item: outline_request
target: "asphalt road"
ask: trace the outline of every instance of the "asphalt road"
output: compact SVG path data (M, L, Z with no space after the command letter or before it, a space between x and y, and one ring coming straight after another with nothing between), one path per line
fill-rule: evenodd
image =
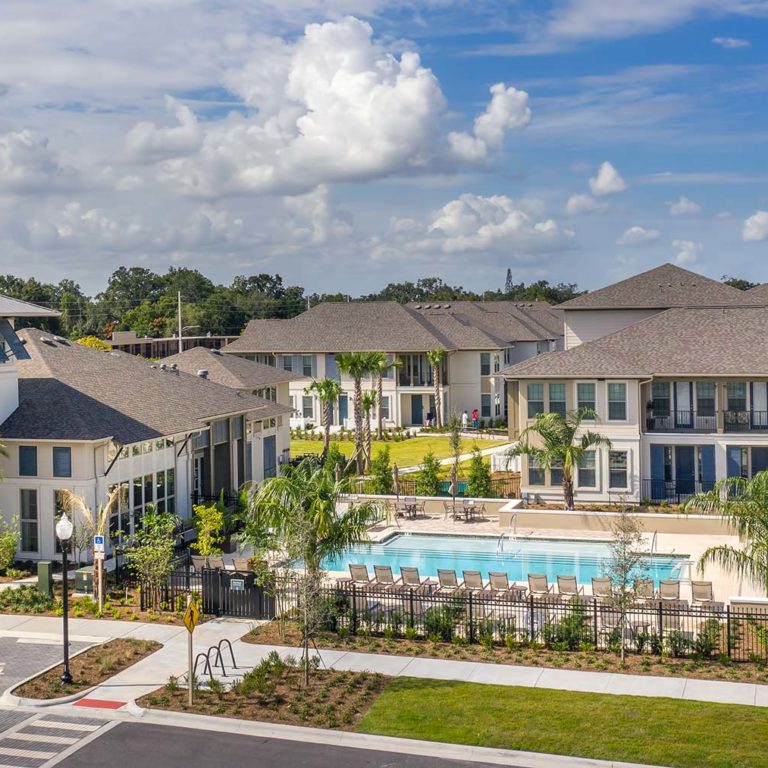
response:
M57 764L57 768L102 768L113 765L129 766L133 768L218 768L222 766L246 766L250 768L393 768L456 768L467 765L477 768L493 768L489 764L473 763L436 758L316 744L148 724L121 723Z

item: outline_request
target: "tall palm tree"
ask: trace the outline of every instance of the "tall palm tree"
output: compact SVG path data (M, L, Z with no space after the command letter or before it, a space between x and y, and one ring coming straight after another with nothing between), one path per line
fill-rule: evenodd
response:
M244 539L253 545L261 556L278 556L291 567L301 566L302 571L294 573L295 579L287 585L292 589L298 583L304 638L305 682L309 673L309 643L323 616L321 609L322 595L323 561L341 555L348 547L366 540L368 527L378 518L379 510L375 502L363 501L352 504L339 505L340 498L351 491L352 485L348 478L336 478L332 467L326 466L316 469L308 459L293 467L287 467L283 474L263 482L250 500L246 516Z
M398 360L390 360L388 355L383 352L374 352L370 354L371 369L375 376L375 380L377 401L377 437L380 441L383 436L383 419L382 412L383 390L383 376L389 369L401 367L402 363Z
M562 485L566 510L574 510L574 495L573 470L578 464L584 452L594 447L611 445L610 440L601 434L589 430L581 431L582 422L587 418L594 421L598 418L592 409L584 408L569 413L564 417L558 413L539 414L534 423L521 430L519 443L507 453L510 457L526 455L536 460L543 469L562 468ZM529 441L532 435L537 438L536 446Z
M442 428L442 404L441 400L442 376L442 363L446 353L442 347L438 347L425 353L432 370L432 376L434 388L435 412L435 423L437 428Z
M306 394L316 393L321 403L322 409L322 421L324 428L324 442L322 454L322 460L324 462L328 452L330 440L330 430L333 412L333 407L342 392L339 382L331 378L326 378L320 381L315 380L304 390Z
M371 352L346 352L337 354L335 358L338 369L352 378L354 383L354 404L355 438L357 473L362 474L364 470L363 436L362 431L362 379L371 373L373 360Z
M724 516L737 532L743 544L741 548L725 545L718 545L708 548L699 558L698 567L701 572L708 563L717 564L725 570L737 576L761 585L768 592L768 471L759 471L750 479L734 477L717 481L712 490L696 494L684 503L683 508L686 512L700 512Z
M363 431L364 449L365 455L364 460L366 472L370 469L372 456L371 455L371 426L370 419L371 411L376 407L377 401L377 395L375 391L363 392L361 404L363 412Z

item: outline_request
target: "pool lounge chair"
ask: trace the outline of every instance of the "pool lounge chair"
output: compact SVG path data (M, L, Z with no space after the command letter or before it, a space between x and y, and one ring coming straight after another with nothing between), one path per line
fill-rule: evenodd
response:
M691 581L692 595L692 603L695 605L706 605L714 602L713 587L711 581Z
M404 589L413 589L419 591L425 591L430 589L435 583L433 579L428 578L420 579L418 567L405 566L401 566L400 570L402 581L402 585Z
M656 596L654 585L652 579L636 579L633 584L636 599L642 601L653 600Z
M195 571L199 572L208 567L207 557L201 556L196 556L192 555L191 558L191 563L192 567Z
M213 569L225 570L225 566L223 558L224 557L218 556L214 557L208 557L208 568Z
M659 597L663 600L680 600L680 581L676 579L671 579L669 580L661 580L659 583Z
M510 585L507 572L489 572L489 584L491 593L494 597L516 601L525 599L526 588L514 585Z
M611 579L608 577L592 577L592 593L595 598L600 599L609 599L613 597L613 592Z
M452 593L458 591L460 588L454 569L438 569L438 592L448 592Z
M476 570L465 570L462 572L463 578L463 587L468 590L474 592L484 592L488 590L488 588L483 582L481 572Z
M558 594L571 597L584 595L584 587L578 585L576 576L564 576L558 575L557 578Z
M376 586L385 590L394 590L402 586L402 578L394 578L391 566L386 566L374 565L375 581Z
M549 584L546 574L528 574L528 581L530 593L535 596L541 596L553 594L554 586Z
M369 576L367 565L363 564L349 564L350 579L353 584L361 586L366 586L371 587L375 586L375 580Z

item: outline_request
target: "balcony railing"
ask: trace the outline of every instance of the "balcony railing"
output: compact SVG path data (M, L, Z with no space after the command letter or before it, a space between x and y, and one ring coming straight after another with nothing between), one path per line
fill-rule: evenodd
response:
M651 432L717 432L717 415L711 411L705 412L690 410L682 410L661 414L649 413L646 417L646 431Z
M725 410L723 414L724 418L724 432L730 432L755 431L768 431L768 411Z
M664 480L642 479L641 484L641 499L650 501L654 503L664 502L680 504L695 494L711 490L714 486L714 481L697 482L692 479L685 479L668 481Z

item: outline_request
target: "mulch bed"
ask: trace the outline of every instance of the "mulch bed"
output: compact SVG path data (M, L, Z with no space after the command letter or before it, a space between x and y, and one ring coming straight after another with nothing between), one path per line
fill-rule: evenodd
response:
M575 670L716 680L749 683L768 684L768 669L767 665L748 662L724 662L717 660L700 660L627 652L623 667L618 654L606 651L556 651L541 647L519 646L512 648L497 645L487 648L479 644L471 645L436 642L424 639L388 638L374 636L340 637L334 633L326 632L315 637L315 644L320 648L378 654L432 658ZM273 621L254 628L240 639L245 643L298 647L302 641L296 623L287 622L285 640L281 639L277 622Z
M62 670L61 665L25 683L13 690L13 694L25 698L44 700L67 696L85 690L106 680L134 664L163 647L159 642L124 638L110 641L104 644L93 647L70 659L70 672L74 681L68 685L61 684L60 677Z

